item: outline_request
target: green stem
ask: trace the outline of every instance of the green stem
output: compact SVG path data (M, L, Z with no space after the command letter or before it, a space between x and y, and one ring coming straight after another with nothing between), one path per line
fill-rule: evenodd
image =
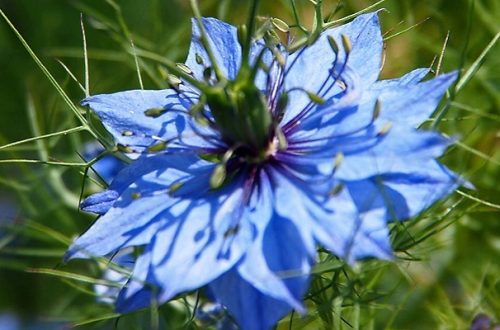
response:
M193 11L195 17L197 21L201 36L200 35L200 40L210 60L211 64L216 76L219 81L225 81L226 79L222 73L219 67L215 57L208 40L208 36L202 21L202 18L197 1L198 0L190 0L191 7Z
M258 0L253 0L251 9L247 25L248 26L246 38L244 48L243 46L243 51L242 66L245 65L249 65L249 57L252 40L255 28L255 25L256 17L260 1Z
M18 141L14 142L1 146L0 145L0 150L6 149L19 145L30 142L57 136L61 135L65 135L77 132L84 131L88 131L88 128L84 126L80 126L76 127L61 131L33 137Z

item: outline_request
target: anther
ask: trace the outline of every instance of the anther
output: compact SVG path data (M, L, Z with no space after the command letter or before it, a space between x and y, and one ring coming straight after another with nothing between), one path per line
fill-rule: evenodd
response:
M339 50L338 44L332 36L328 36L328 41L330 46L334 53L334 54L338 54Z
M329 193L329 197L333 197L337 195L344 189L344 185L343 183L339 183L332 188Z
M204 61L200 54L198 53L195 54L195 59L196 63L200 65L204 65Z
M350 53L352 49L352 44L349 37L347 35L343 34L341 36L343 47L346 53Z
M171 196L183 186L183 183L181 182L178 182L171 184L168 190L168 194Z
M118 152L119 151L125 153L134 153L134 151L131 147L121 144L117 144L116 148Z
M183 63L176 63L176 65L180 70L189 75L192 75L193 73L191 69L186 65Z
M307 91L306 92L310 100L314 103L320 105L322 105L326 103L326 100L321 97L318 95L314 93Z
M379 100L377 98L375 105L372 116L372 121L375 121L380 116L381 108L381 104Z
M213 189L219 188L223 183L226 177L226 167L224 163L223 163L216 165L216 166L210 178L210 187Z
M336 171L340 166L343 162L344 158L344 154L340 151L336 154L334 162L334 166L333 170Z
M377 134L378 137L386 135L389 132L393 125L391 121L390 123L389 121L385 123Z
M148 152L151 153L157 153L163 151L167 148L167 142L165 141L163 141L156 144L152 145L148 147Z
M151 108L146 110L145 109L144 113L146 116L156 118L160 116L166 112L167 110L163 108Z
M290 29L287 23L278 18L272 18L271 21L274 26L280 31L285 33L289 32Z

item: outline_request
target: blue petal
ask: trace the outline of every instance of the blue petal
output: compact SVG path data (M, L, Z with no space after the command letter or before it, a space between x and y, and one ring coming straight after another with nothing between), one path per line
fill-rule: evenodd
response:
M245 207L243 191L241 180L235 179L232 183L216 191L206 192L196 197L190 198L186 196L179 198L165 209L161 216L161 227L156 229L147 248L150 253L150 259L147 271L146 282L157 288L156 292L152 292L149 288L132 283L120 297L123 308L127 308L127 300L146 302L152 298L162 303L170 299L178 293L195 289L205 285L233 267L241 258L254 238L254 228L248 220L248 211ZM144 270L137 270L141 275Z
M241 48L238 42L237 32L235 27L214 18L202 18L203 25L208 37L210 46L218 66L226 77L230 79L234 79L238 72L241 62ZM211 62L205 49L200 40L201 33L197 21L193 17L192 22L192 38L188 56L185 63L192 71L196 79L200 80L204 80L204 76L203 72L206 68L211 66ZM202 58L203 64L198 64L196 60L197 55Z
M281 318L291 311L291 307L288 304L262 293L240 277L237 271L231 270L212 282L209 286L217 302L227 307L229 311L237 321L242 330L263 330L272 329Z
M350 145L346 143L346 146L341 148L345 156L336 173L337 178L345 180L357 180L393 171L396 169L403 168L409 164L416 164L436 158L442 155L444 151L449 145L451 141L434 132L426 131L414 131L397 128L393 128L385 137L372 146L364 145L353 140Z
M395 87L378 90L379 94L377 97L382 106L380 116L381 119L389 120L400 125L407 125L415 128L432 115L447 89L457 79L457 71L452 73L441 75L433 79L417 84L406 84Z
M344 63L346 59L344 51L340 50L337 61L327 37L333 37L338 45L342 45L341 37L342 33L349 37L352 45L352 50L347 61L347 65L356 72L362 80L357 81L358 85L369 86L377 80L380 70L383 42L380 30L377 14L373 13L359 16L350 23L324 32L313 45L304 48L289 56L287 63L287 72L286 79L287 89L302 88L313 93L318 93L326 82L334 80L329 70L336 64ZM290 105L285 116L284 122L304 108L309 102L308 96L302 91L290 93ZM338 86L322 97L328 99L342 90Z
M199 200L183 201L171 208L171 221L155 234L156 238L153 248L151 275L161 288L159 299L162 303L181 292L196 289L210 282L228 270L241 259L253 239L254 231L248 220L243 200L243 188L235 186L226 187L220 192L209 193Z
M156 294L160 289L150 282L147 277L151 263L151 257L150 244L141 254L137 259L135 263L133 272L128 282L119 293L116 302L116 311L120 313L128 313L143 308L145 308L151 305L156 305L158 302L156 298Z
M371 89L381 89L399 87L403 87L405 86L410 87L422 81L425 77L431 70L427 68L420 68L412 71L399 78L376 81L371 87Z
M167 154L141 158L121 171L108 190L90 197L83 202L83 207L87 210L99 213L108 212L97 220L95 224L72 244L66 255L66 260L73 258L85 258L106 255L123 247L146 244L165 221L165 214L170 206L176 203L176 199L169 195L169 188L175 183L185 183L175 194L190 194L203 192L202 187L209 189L208 181L214 165L203 161L191 155L179 154L171 155Z
M272 178L276 182L275 191L277 198L276 211L285 218L292 220L301 234L303 242L307 242L309 237L320 243L339 257L343 257L350 262L360 258L375 257L386 259L392 255L388 237L388 232L385 219L365 219L361 216L352 199L344 190L339 194L331 198L326 194L318 197L310 189L297 179L287 178L278 172L274 172ZM290 207L290 200L295 207ZM310 248L314 252L314 244Z
M112 207L114 203L119 197L119 193L113 190L105 190L105 191L94 194L85 199L80 205L80 209L86 212L90 212L102 215L108 211Z
M435 160L430 160L426 162L416 162L408 165L400 169L396 169L392 172L364 180L358 181L346 182L347 187L360 212L381 208L386 211L381 215L387 220L405 220L418 214L443 197L449 194L459 185L464 182Z
M315 253L311 254L302 242L301 234L296 226L291 221L274 213L269 221L269 217L261 217L261 212L255 212L252 218L258 227L258 236L247 252L245 258L238 268L239 275L262 293L285 302L297 310L303 312L302 297L308 285L308 276ZM267 208L273 198L270 183L262 172L260 184L259 201L256 205L257 208Z
M191 95L191 102L185 96L179 97L174 90L161 90L157 91L147 90L133 90L117 93L92 96L83 100L80 104L89 106L98 116L108 131L112 134L116 141L122 145L131 146L134 151L140 152L150 145L157 143L159 139L168 141L186 135L192 135L190 119L185 113L192 103L197 101L197 95ZM145 111L154 108L166 109L166 112L157 118L145 115Z

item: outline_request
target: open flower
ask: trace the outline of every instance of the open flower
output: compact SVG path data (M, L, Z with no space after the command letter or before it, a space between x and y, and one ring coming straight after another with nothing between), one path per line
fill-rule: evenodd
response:
M91 228L73 243L66 259L102 256L132 246L142 246L143 250L135 263L133 275L118 297L117 311L126 312L149 306L153 301L163 303L180 293L206 286L215 300L225 306L243 329L267 329L291 310L304 311L302 297L308 287L309 273L315 260L317 243L350 262L362 258L372 257L388 259L392 256L387 227L388 221L401 221L412 217L455 189L459 182L456 176L436 161L450 143L438 133L416 129L435 109L444 92L457 76L453 72L421 83L428 70L420 69L394 80L377 81L381 66L382 38L376 13L358 16L353 22L324 32L315 43L289 55L280 44L259 40L242 47L238 41L236 28L212 18L193 24L193 37L186 64L178 66L186 73L181 80L170 76L172 89L156 91L136 90L89 97L81 102L94 110L124 152L140 154L136 160L119 173L107 190L89 197L81 205L82 209L102 215Z

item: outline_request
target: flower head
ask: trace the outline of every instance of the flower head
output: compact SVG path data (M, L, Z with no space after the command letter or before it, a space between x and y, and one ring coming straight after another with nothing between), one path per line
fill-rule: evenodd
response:
M369 257L388 259L392 257L387 223L411 218L454 189L460 183L456 176L436 161L450 143L438 133L415 129L432 113L456 74L447 74L422 82L428 69L416 70L398 79L378 81L383 42L376 12L357 17L353 22L324 32L315 43L290 54L277 41L259 40L242 50L234 27L210 17L193 24L193 38L186 63L178 66L186 73L180 77L169 77L172 89L153 91L136 90L89 97L81 102L95 111L123 151L137 154L137 159L118 174L107 190L89 197L81 205L82 209L102 215L91 228L73 243L66 259L102 256L133 246L144 246L143 252L135 262L133 274L118 296L117 311L126 312L148 306L153 301L165 302L180 293L206 286L215 300L225 306L243 329L269 328L292 309L303 311L302 297L308 286L310 270L315 260L317 243L348 262Z

